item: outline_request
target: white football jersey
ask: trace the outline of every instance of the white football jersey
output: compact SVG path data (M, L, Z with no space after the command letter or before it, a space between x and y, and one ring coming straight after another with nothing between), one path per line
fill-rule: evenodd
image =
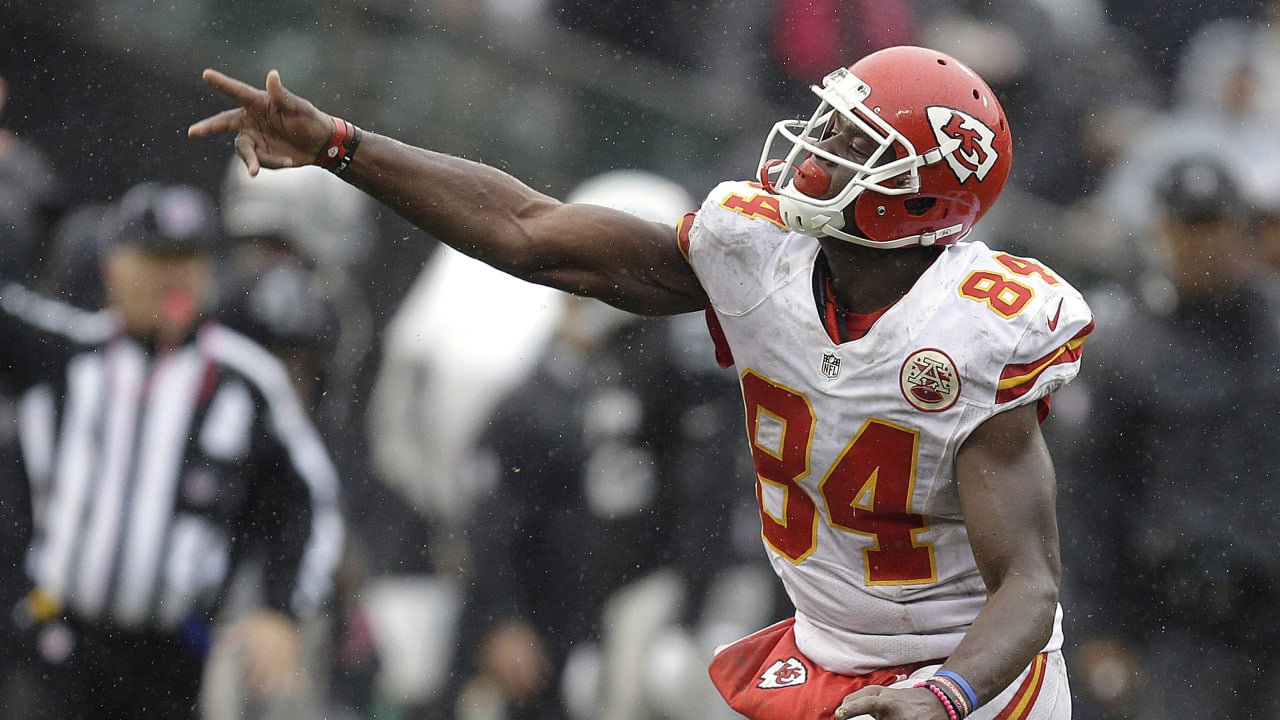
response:
M752 182L722 183L681 227L681 245L709 297L740 378L756 469L763 538L772 563L796 607L796 639L803 653L830 671L849 674L949 656L983 605L987 594L968 541L955 481L956 451L975 428L1000 411L1043 399L1077 374L1081 348L1093 325L1091 311L1077 291L1039 263L992 250L977 241L949 246L902 299L888 309L861 339L836 345L827 333L814 300L813 277L819 245L815 238L786 230L777 213L777 199ZM1060 613L1048 651L1061 645Z

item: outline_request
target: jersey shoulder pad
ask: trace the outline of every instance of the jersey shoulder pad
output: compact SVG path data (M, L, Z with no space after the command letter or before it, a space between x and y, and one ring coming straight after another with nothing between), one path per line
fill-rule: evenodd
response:
M984 315L992 327L1002 326L1001 334L1010 341L1000 351L1000 372L995 390L995 404L1016 404L1045 396L1069 382L1078 374L1084 345L1094 328L1093 313L1082 295L1067 281L1038 260L989 249L976 259L972 270L963 280L959 289L961 296L986 306Z
M722 244L759 243L761 233L785 235L788 229L780 214L778 197L764 190L758 183L739 181L722 182L708 194L699 211L699 219L703 230Z
M692 221L682 224L680 243L683 250L716 309L735 314L755 305L778 282L777 255L787 249L787 238L793 235L784 226L778 213L777 198L755 183L741 182L725 182L717 186L706 198Z

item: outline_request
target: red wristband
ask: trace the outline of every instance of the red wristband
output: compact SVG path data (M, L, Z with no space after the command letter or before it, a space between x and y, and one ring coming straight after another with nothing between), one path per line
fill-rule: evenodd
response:
M334 126L334 130L329 141L316 157L315 164L336 174L341 174L351 162L358 147L362 134L359 128L344 120L330 116Z

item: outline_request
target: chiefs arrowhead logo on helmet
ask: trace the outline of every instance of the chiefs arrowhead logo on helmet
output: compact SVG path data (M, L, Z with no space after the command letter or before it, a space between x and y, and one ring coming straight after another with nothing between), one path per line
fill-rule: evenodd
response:
M975 175L979 181L983 181L999 157L993 143L997 134L981 121L968 114L953 108L941 106L930 106L927 110L930 124L940 145L949 140L959 140L960 144L956 151L947 156L947 161L962 184Z
M948 245L962 240L992 206L1007 183L1013 155L1012 138L1002 106L987 84L960 60L927 48L900 46L873 52L847 68L836 69L811 89L822 101L808 120L785 120L776 123L765 142L759 167L763 183L779 200L779 214L792 231L884 249ZM834 117L869 141L865 157L836 155L822 148ZM833 188L812 171L817 156L845 169L851 177L841 187Z

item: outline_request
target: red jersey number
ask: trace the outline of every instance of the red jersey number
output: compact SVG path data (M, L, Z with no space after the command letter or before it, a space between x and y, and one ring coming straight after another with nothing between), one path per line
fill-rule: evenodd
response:
M929 527L925 516L910 512L918 447L918 432L872 417L861 427L818 484L826 521L833 528L865 536L872 541L864 550L867 585L892 585L926 583L936 580L936 566L932 546L918 541L916 536ZM810 474L809 449L816 418L806 397L748 370L742 382L750 438L758 476L757 491L764 541L792 563L800 563L817 549L817 523L821 515L817 502L798 482ZM781 504L766 504L765 489L770 486L780 489Z
M778 197L761 191L759 194L743 195L735 193L727 196L721 203L722 207L733 211L747 218L759 218L764 219L785 230L788 228L781 215Z
M979 270L972 273L961 283L960 294L969 299L985 303L994 311L1006 318L1011 318L1021 312L1034 297L1034 290L1024 283L997 272ZM1058 285L1061 281L1044 267L1034 261L999 252L994 259L1015 275L1027 278L1038 277L1047 285Z

